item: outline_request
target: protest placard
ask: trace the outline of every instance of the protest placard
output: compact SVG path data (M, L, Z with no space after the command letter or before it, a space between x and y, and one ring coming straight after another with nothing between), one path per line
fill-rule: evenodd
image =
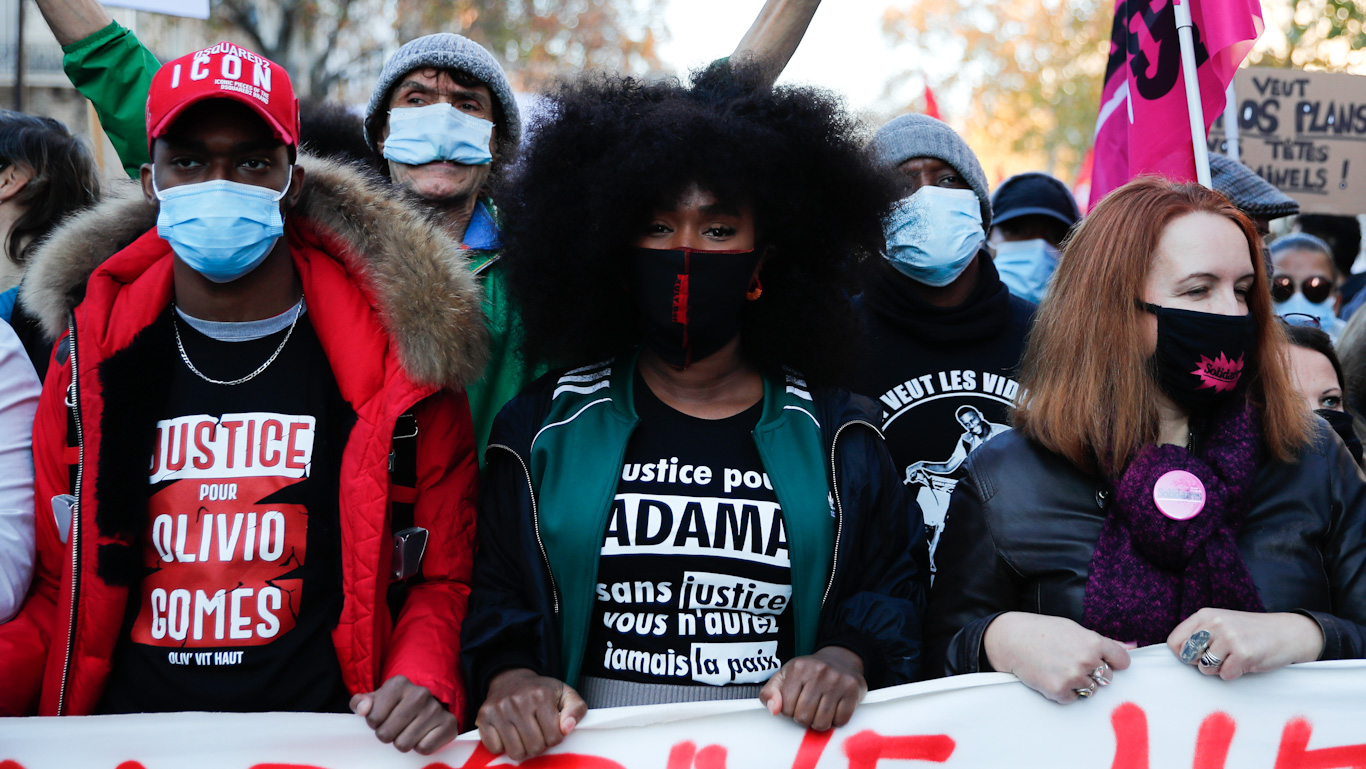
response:
M202 19L208 19L210 11L210 0L102 0L104 5L165 14Z
M1265 179L1300 203L1301 212L1352 215L1366 213L1366 76L1269 68L1245 68L1237 72L1235 87L1238 106L1240 159ZM1212 151L1227 152L1222 117L1212 126L1209 136Z
M938 764L950 767L1121 767L1125 769L1319 769L1366 767L1366 660L1314 663L1226 682L1179 663L1165 647L1150 647L1133 654L1133 665L1090 699L1061 707L1004 674L976 674L871 692L847 726L827 733L806 732L789 719L770 715L757 701L709 702L591 711L565 742L544 756L520 764L533 769L752 769L880 769ZM472 732L430 757L402 753L378 741L359 716L327 714L215 714L181 713L73 718L0 719L0 769L315 769L474 769L512 764L483 750Z

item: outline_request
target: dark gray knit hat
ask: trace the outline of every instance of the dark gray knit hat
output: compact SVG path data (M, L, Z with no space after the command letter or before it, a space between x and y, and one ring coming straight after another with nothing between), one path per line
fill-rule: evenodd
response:
M1211 187L1224 195L1239 209L1249 216L1268 220L1298 214L1300 209L1299 204L1257 174L1245 164L1223 155L1210 153Z
M936 158L951 166L962 175L981 202L984 229L990 232L992 212L987 179L976 155L956 132L945 123L935 118L919 114L910 114L895 118L876 132L868 148L875 163L883 168L894 168L913 158L924 157Z
M520 142L522 124L517 103L503 68L488 50L468 38L452 33L436 33L411 40L402 46L386 62L368 104L365 120L366 139L371 149L377 152L377 146L388 111L389 92L403 76L419 68L434 68L464 72L484 83L490 90L500 109L503 124L498 126L502 139L514 147Z

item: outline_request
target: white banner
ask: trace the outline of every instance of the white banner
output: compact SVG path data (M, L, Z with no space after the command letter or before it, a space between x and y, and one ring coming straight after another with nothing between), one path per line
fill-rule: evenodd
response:
M751 769L889 769L936 764L952 767L1083 767L1095 769L1366 769L1366 661L1318 662L1226 683L1179 664L1165 648L1151 647L1133 654L1134 665L1091 699L1064 706L1051 703L1006 674L980 674L871 692L847 727L826 733L805 732L789 720L772 716L755 701L611 709L590 712L577 730L551 754L521 764L540 769ZM177 714L64 718L0 719L0 769L474 769L511 763L482 751L473 732L430 757L402 753L378 742L360 718L345 714Z
M210 0L102 0L104 5L200 19L208 19L210 12Z

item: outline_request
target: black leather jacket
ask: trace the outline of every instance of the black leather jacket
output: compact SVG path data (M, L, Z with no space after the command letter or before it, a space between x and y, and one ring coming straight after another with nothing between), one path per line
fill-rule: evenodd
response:
M1081 620L1090 559L1113 497L1110 485L1014 431L992 439L969 455L967 477L955 488L936 558L939 565L925 631L925 670L930 677L992 670L982 647L985 629L1001 612L1023 611ZM1324 422L1318 420L1312 441L1295 464L1267 460L1259 470L1251 508L1237 536L1238 547L1268 612L1302 612L1321 626L1325 641L1321 659L1366 658L1366 481L1339 439Z

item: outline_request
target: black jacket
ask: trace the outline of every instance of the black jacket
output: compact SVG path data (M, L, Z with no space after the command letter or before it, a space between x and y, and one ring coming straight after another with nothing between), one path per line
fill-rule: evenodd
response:
M919 507L905 492L872 416L875 407L865 399L842 391L813 388L811 392L826 451L825 464L834 466L842 516L842 535L836 541L835 571L818 619L817 647L842 644L863 657L868 686L876 688L914 681L921 669L921 628L928 594L928 566ZM535 490L531 488L529 466L531 444L550 409L558 377L552 373L538 380L502 410L493 427L482 486L472 595L462 631L462 661L474 708L486 697L488 683L495 673L514 667L526 667L547 676L564 679L555 586L537 537Z
M982 646L985 629L1000 613L1017 610L1081 620L1090 560L1114 493L1103 479L1080 472L1073 463L1013 431L989 441L969 456L967 477L955 490L948 514L951 521L938 547L938 569L926 630L926 670L929 675L950 675L992 670ZM1351 456L1326 424L1318 421L1312 441L1295 464L1266 460L1259 470L1251 508L1237 535L1237 545L1268 612L1298 612L1313 618L1322 628L1325 641L1321 659L1366 658L1366 484Z

